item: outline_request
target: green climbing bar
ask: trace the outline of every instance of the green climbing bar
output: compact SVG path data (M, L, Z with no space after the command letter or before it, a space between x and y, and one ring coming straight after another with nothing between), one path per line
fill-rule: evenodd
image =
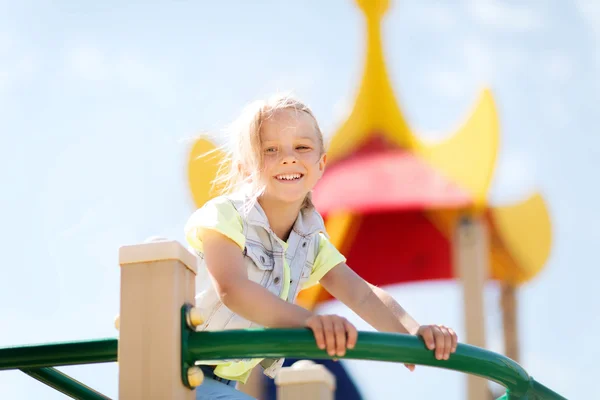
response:
M17 369L23 369L97 363L112 362L117 361L118 339L114 338L85 341L81 341L67 342L0 348L0 370Z
M432 351L427 350L422 340L414 336L398 334L370 332L359 332L359 339L355 349L347 351L346 358L417 364L448 369L479 376L496 382L508 389L502 400L564 400L564 398L533 379L519 364L499 354L469 345L459 344L456 353L447 361L436 360ZM326 352L317 348L312 333L307 329L282 329L242 330L214 332L196 332L188 329L183 320L182 325L182 365L191 365L198 360L212 360L236 358L273 358L284 357L322 359L331 358ZM118 338L109 338L87 341L57 343L0 348L0 370L19 369L37 379L52 386L56 384L75 390L83 390L81 399L107 399L103 396L60 372L46 367L109 362L117 362Z
M447 360L436 360L432 351L427 350L422 340L414 336L388 333L359 332L359 340L354 350L348 350L344 358L409 363L448 369L476 375L497 382L507 389L506 400L529 399L559 400L564 398L532 379L520 365L506 357L474 346L459 344L456 352ZM242 330L218 332L186 332L182 335L184 342L182 347L187 348L187 359L182 360L189 365L198 360L211 360L235 358L270 358L287 357L321 359L332 358L323 350L317 348L312 333L306 329L268 329L264 330Z
M80 382L61 372L53 368L43 367L45 368L23 369L22 372L64 394L72 398L80 400L110 400L110 398L94 390Z

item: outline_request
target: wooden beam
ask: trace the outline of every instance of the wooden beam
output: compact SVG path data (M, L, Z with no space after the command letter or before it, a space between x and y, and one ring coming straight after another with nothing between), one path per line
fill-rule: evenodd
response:
M514 361L519 362L519 355L520 349L518 335L517 308L516 287L509 283L501 283L501 303L504 337L504 351L506 356Z
M489 268L488 235L484 219L464 215L459 221L455 229L453 240L453 252L455 275L459 278L463 288L464 318L466 337L461 340L471 345L486 348L485 329L484 288ZM488 381L472 375L467 375L467 400L479 400L489 398Z

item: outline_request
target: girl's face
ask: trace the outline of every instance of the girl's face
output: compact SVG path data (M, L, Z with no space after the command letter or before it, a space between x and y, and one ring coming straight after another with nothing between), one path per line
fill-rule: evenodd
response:
M297 202L301 203L305 197L314 187L323 174L326 162L326 155L321 153L321 145L313 118L307 113L290 109L278 110L271 118L263 122L261 132L261 149L263 153L263 169L261 173L261 179L266 188L263 196L288 203Z

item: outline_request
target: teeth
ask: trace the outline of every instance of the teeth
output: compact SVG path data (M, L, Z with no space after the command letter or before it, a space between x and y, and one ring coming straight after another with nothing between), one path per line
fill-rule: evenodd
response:
M299 179L301 176L301 174L297 174L292 174L278 175L276 178L280 180L290 180Z

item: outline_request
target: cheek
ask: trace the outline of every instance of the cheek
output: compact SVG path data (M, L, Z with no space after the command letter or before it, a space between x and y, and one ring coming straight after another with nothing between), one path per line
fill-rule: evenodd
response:
M262 165L264 171L266 171L272 168L276 162L274 157L265 156L267 157L264 157Z
M277 163L272 160L274 159L266 158L263 161L262 165L261 178L263 179L267 179L271 176L271 172L276 164Z
M299 157L307 166L313 166L313 164L318 164L320 157L319 153L315 152L310 152L306 153L301 153Z

